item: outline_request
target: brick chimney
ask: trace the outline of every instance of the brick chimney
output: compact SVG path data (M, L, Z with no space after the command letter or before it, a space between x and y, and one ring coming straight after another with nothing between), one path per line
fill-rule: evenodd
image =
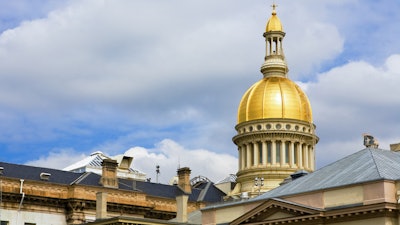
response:
M117 170L118 164L116 160L108 159L104 159L102 163L102 174L101 178L100 183L103 187L114 188L118 188Z
M190 193L191 195L190 175L191 171L188 167L185 167L178 169L177 174L178 172L178 187L184 192L180 195L176 196L177 212L176 220L177 222L186 223L188 220L188 209L187 211L188 205L188 201Z
M107 218L107 193L102 192L98 192L97 194L96 192L96 220L98 219L102 219Z
M177 170L178 176L178 186L187 194L191 194L190 176L191 170L187 167L182 167L184 168L180 168Z

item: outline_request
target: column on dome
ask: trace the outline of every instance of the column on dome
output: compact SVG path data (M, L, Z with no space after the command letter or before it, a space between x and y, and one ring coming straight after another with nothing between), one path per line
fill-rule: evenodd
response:
M267 165L267 143L266 141L262 141L262 163L263 165Z
M290 144L290 161L289 163L291 168L295 167L295 160L294 162L295 153L294 149L295 145L294 141L291 141Z
M252 143L253 147L253 156L254 154L253 161L253 165L256 166L258 165L259 161L259 149L258 142L254 142Z
M271 164L274 165L276 165L276 141L274 140L270 141L272 142L272 160Z
M297 143L294 143L293 156L294 158L293 163L295 167L298 167L298 152L299 142L295 142Z
M286 160L286 148L285 150L286 146L286 140L282 140L284 141L281 141L281 165L284 165Z
M242 147L238 146L238 155L239 161L238 159L238 164L239 172L242 168L242 157L241 148Z
M277 54L280 55L281 53L281 39L279 36L277 39Z
M310 152L312 161L311 168L313 170L315 170L315 158L314 149L312 146L310 150L311 154Z
M308 145L306 144L304 144L304 148L303 152L304 158L304 164L303 162L304 168L308 169L309 165L308 158Z
M312 170L313 170L314 160L313 153L313 149L311 145L310 144L308 148L309 160L309 169Z
M242 169L245 169L247 165L246 163L247 159L246 151L246 147L245 145L241 145L242 153Z
M240 157L241 165L242 165L241 169L244 169L246 165L245 164L245 156L246 158L245 153L245 149L243 145L240 145L241 153L241 159Z
M303 152L302 154L303 150L303 144L301 143L299 143L298 148L298 164L299 168L303 168Z
M246 165L247 163L247 168L250 168L252 164L251 165L252 161L252 156L251 147L250 143L247 143L246 146L246 150L247 160Z

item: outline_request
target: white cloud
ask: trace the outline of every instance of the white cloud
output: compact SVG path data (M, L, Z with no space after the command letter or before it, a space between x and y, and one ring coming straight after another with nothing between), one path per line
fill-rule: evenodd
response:
M307 16L295 17L290 18L294 21L290 21L292 26L289 28L288 35L285 39L285 50L290 72L289 73L290 78L295 80L302 79L309 79L314 77L313 71L321 69L324 63L334 59L343 51L344 43L344 37L339 32L337 27L333 24L316 21L312 17L313 15L304 14ZM301 26L295 25L293 24L301 24ZM290 71L293 67L294 71Z
M98 149L115 153L130 146L149 146L165 138L174 140L189 149L207 149L211 152L223 152L236 155L236 149L231 140L234 133L237 106L243 93L252 83L261 78L259 70L264 54L265 44L262 35L270 10L264 1L245 2L239 1L107 1L86 0L66 2L64 7L51 11L47 17L25 21L21 25L0 34L0 122L3 126L0 137L5 144L33 143L54 142L66 136L79 137L79 141L96 139L94 144L78 151ZM398 108L399 58L397 50L398 25L387 21L396 21L398 14L395 6L388 8L383 4L378 8L353 0L331 0L323 1L307 0L303 2L279 2L278 13L287 34L283 41L292 79L299 80L309 96L314 110L314 120L321 140L318 147L322 154L332 154L331 143L361 143L361 133L368 132L376 136L380 140L395 140L400 127L397 122ZM152 152L148 149L149 158L163 156L174 161L166 166L175 172L177 162L171 155ZM140 144L149 137L155 137L153 143ZM390 36L376 32L377 28ZM395 52L388 58L388 52ZM153 170L153 166L145 169ZM100 137L93 136L102 133Z
M61 169L65 167L81 160L87 155L80 153L73 149L54 149L46 155L40 157L39 159L27 161L25 164L40 167L52 168L57 169Z
M400 70L398 69L400 62L400 55L393 55L388 57L383 65L375 66L362 61L350 62L342 66L338 67L318 76L319 78L317 82L308 84L307 88L314 114L314 118L321 141L317 146L322 162L320 165L326 164L327 160L334 160L363 148L362 133L369 133L374 136L380 143L380 148L389 149L389 144L400 141L400 136L397 131L400 129L400 121L397 119L400 114L400 98L400 89L397 87L400 82Z
M155 148L147 149L143 147L132 147L123 154L129 155L134 157L133 164L134 168L146 173L148 178L151 178L152 182L156 182L156 175L155 171L156 165L160 165L159 183L168 183L176 174L178 167L189 167L191 170L191 178L201 175L207 177L214 182L221 180L230 174L237 172L237 158L227 154L218 153L204 149L188 149L173 140L165 139L155 145ZM40 157L39 159L26 162L29 165L37 166L60 169L64 168L83 159L86 155L71 149L52 150L48 155ZM115 154L121 154L121 152L115 152ZM101 149L102 152L107 153Z
M192 170L191 175L192 178L200 175L205 176L215 182L217 182L230 174L237 172L237 158L227 154L218 153L204 149L188 149L173 140L165 139L156 145L154 149L147 149L140 147L133 147L126 152L134 156L134 167L147 173L148 177L152 178L153 183L156 181L156 172L155 174L156 165L160 165L160 171L159 182L166 183L174 176L176 175L176 172L179 167L188 167Z

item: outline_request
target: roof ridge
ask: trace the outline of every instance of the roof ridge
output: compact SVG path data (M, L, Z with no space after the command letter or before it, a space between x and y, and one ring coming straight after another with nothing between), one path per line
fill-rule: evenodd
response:
M90 172L86 172L84 173L75 180L69 184L71 185L76 184L74 183L78 184L92 173Z
M376 168L376 170L380 178L384 178L383 177L382 175L376 159L375 158L375 154L373 154L373 152L371 148L368 148L369 153L370 151L371 157Z

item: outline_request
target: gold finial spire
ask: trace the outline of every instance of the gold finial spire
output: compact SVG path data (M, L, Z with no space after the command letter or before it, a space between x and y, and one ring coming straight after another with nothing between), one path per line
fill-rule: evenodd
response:
M276 7L279 6L274 3L276 2L273 2L272 6L271 4L272 10L272 15L268 21L267 23L266 32L275 31L283 31L281 22L280 21L278 17L277 18Z
M273 10L272 13L272 15L276 15L276 7L279 6L274 3L276 2L273 2L273 4L271 6Z

